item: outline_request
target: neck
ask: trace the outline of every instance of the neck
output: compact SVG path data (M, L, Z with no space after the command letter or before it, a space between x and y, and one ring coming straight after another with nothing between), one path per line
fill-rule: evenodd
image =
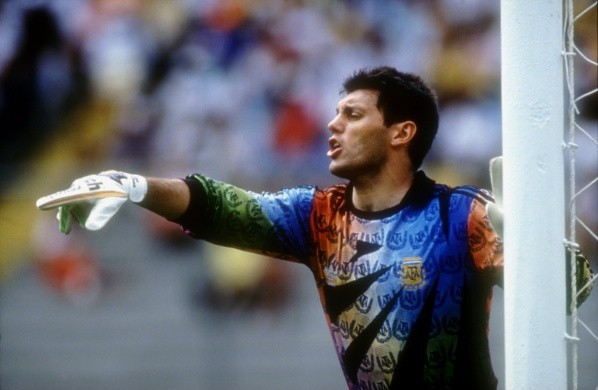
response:
M363 211L381 211L392 207L400 203L413 183L415 174L411 171L392 175L390 174L383 174L352 182L353 187L352 200L354 207Z

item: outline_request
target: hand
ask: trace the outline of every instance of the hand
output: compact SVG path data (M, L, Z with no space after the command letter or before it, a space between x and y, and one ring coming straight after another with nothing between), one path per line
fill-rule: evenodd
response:
M41 198L36 202L37 207L43 210L58 208L59 230L65 234L70 232L73 219L86 229L91 230L99 230L113 217L127 200L137 203L143 200L147 191L147 181L143 176L114 171L106 171L99 174L86 176L74 181L68 189Z

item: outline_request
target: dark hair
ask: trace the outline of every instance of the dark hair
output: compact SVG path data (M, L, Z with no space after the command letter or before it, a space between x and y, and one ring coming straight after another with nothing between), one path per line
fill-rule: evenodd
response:
M401 72L391 67L384 66L373 68L365 68L359 70L344 80L343 89L347 94L362 89L373 90L379 92L377 106L382 112L385 126L409 120L413 121L417 127L416 133L408 147L408 152L414 171L420 167L434 140L438 127L439 117L436 93L417 75Z

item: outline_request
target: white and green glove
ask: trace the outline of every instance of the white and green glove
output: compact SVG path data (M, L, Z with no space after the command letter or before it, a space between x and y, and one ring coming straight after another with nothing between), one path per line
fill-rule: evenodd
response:
M143 176L115 171L106 171L101 173L83 177L75 180L69 188L41 198L37 200L36 205L40 210L49 210L58 208L57 216L60 231L67 235L70 231L73 219L87 230L100 230L115 215L123 204L129 200L135 203L141 202L145 197L147 190L147 181Z

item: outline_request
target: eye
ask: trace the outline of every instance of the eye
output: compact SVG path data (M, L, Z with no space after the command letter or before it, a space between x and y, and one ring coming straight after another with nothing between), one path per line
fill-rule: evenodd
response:
M357 119L361 117L361 114L353 109L349 107L348 107L344 109L343 112L346 117L350 119Z
M351 112L351 114L349 116L350 119L358 119L362 117L362 115L360 113L356 112Z

